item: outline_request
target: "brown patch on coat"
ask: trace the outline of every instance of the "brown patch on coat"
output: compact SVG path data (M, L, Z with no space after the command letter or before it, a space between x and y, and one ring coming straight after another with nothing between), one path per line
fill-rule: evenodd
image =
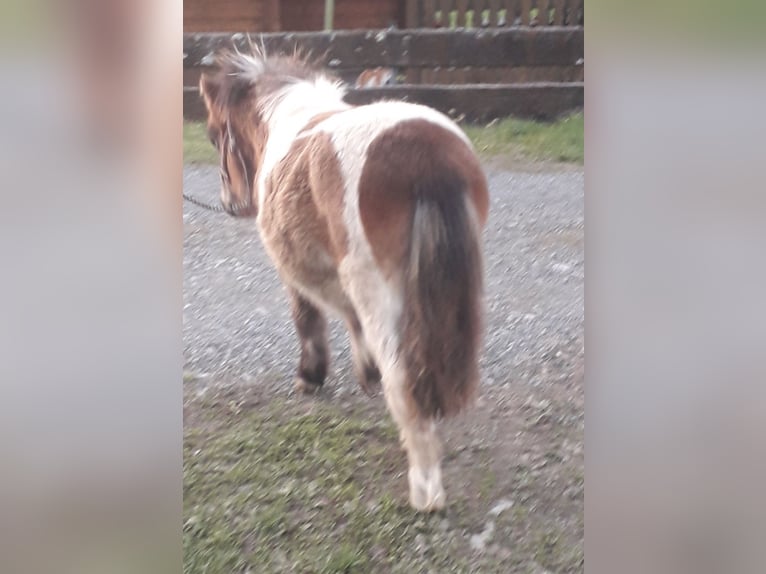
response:
M359 209L364 229L376 260L387 277L400 268L408 247L414 201L425 187L434 187L431 181L457 181L472 200L482 228L487 219L489 199L486 180L480 163L474 152L461 138L451 131L426 120L406 120L380 134L369 146L359 185ZM431 193L440 193L437 186Z
M337 265L347 252L347 235L343 217L343 202L344 186L338 158L329 135L320 132L296 140L288 153L266 178L260 226L264 243L283 276L317 292L334 304L347 306L341 294L337 272Z
M479 160L467 144L449 130L424 120L409 120L401 123L381 134L369 147L359 186L359 203L362 222L376 260L388 277L401 278L404 306L400 320L401 340L400 354L406 371L409 396L420 418L436 418L456 414L472 402L479 379L478 360L481 339L483 274L480 233L487 217L488 205L487 184ZM477 217L471 215L469 205L475 209Z
M330 111L321 113L314 116L307 122L305 126L301 129L300 134L304 134L308 132L316 127L321 123L331 117L343 112L345 110L338 110L336 111Z

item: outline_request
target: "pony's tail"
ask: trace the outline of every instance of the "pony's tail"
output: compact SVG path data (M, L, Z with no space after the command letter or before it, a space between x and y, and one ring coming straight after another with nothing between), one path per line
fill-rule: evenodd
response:
M483 274L479 224L471 201L461 181L445 177L437 184L416 190L410 245L404 272L401 354L407 374L409 389L420 416L437 418L456 414L472 402L479 379L478 357L481 343Z

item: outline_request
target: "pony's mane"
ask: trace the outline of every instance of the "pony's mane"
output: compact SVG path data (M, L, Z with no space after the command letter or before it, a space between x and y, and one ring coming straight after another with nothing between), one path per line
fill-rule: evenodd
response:
M292 56L278 55L268 55L263 47L255 46L251 44L247 53L236 49L223 51L217 55L215 66L218 70L219 86L216 102L224 109L238 104L246 97L254 98L255 105L262 111L274 104L286 91L288 87L302 83L314 85L319 87L332 89L342 96L345 91L341 82L322 69L305 54L296 49Z

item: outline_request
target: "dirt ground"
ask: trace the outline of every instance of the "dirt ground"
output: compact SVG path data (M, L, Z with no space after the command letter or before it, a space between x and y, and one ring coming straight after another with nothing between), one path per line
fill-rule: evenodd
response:
M380 396L371 400L359 390L353 378L346 335L338 321L331 324L332 371L320 396L297 396L291 387L298 351L283 290L261 247L253 224L184 205L184 339L185 343L184 466L184 543L186 572L407 572L567 573L583 571L584 496L583 175L581 169L552 165L486 163L492 201L485 243L488 326L482 363L483 380L477 408L441 426L445 444L444 481L449 508L432 516L415 515L407 505L406 458ZM184 188L197 197L214 198L219 188L216 168L186 166Z

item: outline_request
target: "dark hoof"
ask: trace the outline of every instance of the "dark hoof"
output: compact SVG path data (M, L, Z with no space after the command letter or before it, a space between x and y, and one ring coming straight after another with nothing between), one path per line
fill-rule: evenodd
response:
M379 393L381 381L381 375L376 365L372 364L365 367L363 375L360 378L360 386L369 397L375 397Z

